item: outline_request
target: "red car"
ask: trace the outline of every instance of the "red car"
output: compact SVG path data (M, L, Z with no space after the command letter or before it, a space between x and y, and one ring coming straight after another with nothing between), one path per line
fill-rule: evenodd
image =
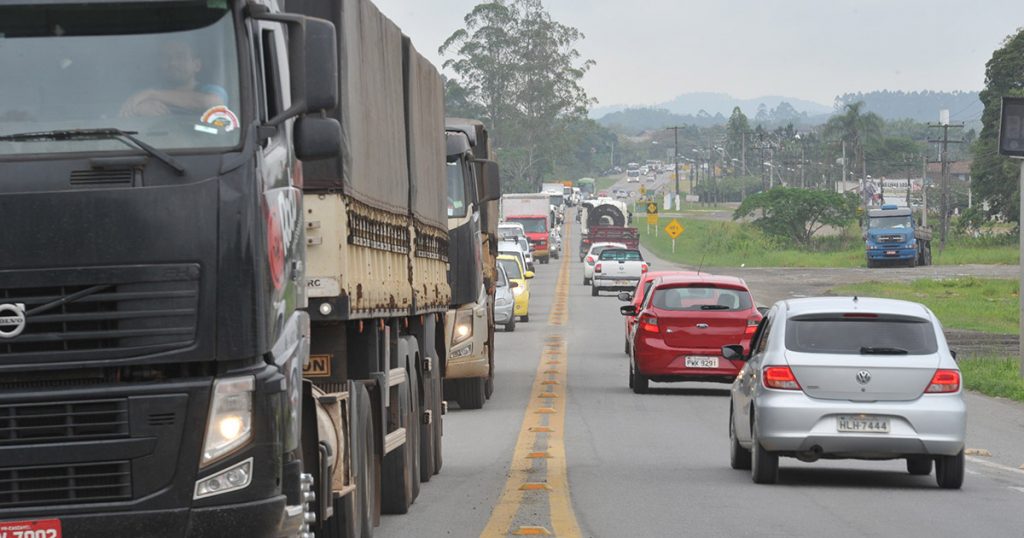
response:
M622 301L628 302L639 309L645 295L654 280L658 278L674 275L696 275L696 272L686 271L648 271L642 275L641 279L633 292L620 292L617 297ZM625 325L625 339L624 352L628 356L630 352L632 339L633 329L636 317L631 315L624 315Z
M750 340L762 318L744 281L740 278L702 274L683 274L658 277L653 281L640 306L629 305L620 308L622 315L637 317L633 331L630 371L630 386L636 394L647 393L649 381L709 381L731 383L744 365L742 361L725 359L721 352L721 346L738 344L748 348Z

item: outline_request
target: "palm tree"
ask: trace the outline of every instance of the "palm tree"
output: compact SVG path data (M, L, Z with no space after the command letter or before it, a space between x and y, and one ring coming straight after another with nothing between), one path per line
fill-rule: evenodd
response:
M861 172L866 182L866 145L869 140L880 137L884 122L880 116L871 112L863 113L864 101L860 101L853 103L849 103L844 106L845 113L832 117L826 124L824 130L826 136L838 139L846 144L847 148L854 153L854 162L860 164Z

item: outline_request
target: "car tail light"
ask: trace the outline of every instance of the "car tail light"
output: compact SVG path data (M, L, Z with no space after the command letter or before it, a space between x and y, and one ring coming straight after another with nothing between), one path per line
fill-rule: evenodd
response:
M647 264L643 262L642 267L642 273L647 273L649 268Z
M586 259L586 263L590 265L593 265L595 261L593 257L594 256L587 256Z
M928 387L926 388L925 393L950 393L959 391L961 381L961 376L959 370L942 369L938 369L934 375Z
M747 319L747 325L745 329L745 335L752 335L755 333L760 322L760 319L755 318Z
M640 329L645 332L655 333L659 333L660 331L657 317L653 315L643 315L640 319Z
M595 267L595 272L601 272L602 270L602 265L601 263L597 263Z
M763 374L763 382L765 387L774 389L789 390L802 390L790 367L786 366L781 367L765 367Z

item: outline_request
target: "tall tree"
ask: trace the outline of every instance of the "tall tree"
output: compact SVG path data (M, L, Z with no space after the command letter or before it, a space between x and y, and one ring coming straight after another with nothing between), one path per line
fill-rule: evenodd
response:
M881 136L882 129L884 122L876 113L863 113L864 103L860 101L853 103L849 103L844 106L844 113L831 118L824 127L824 134L845 143L848 155L852 154L857 167L850 169L860 176L866 168L866 150L868 142Z
M986 65L986 77L985 88L980 94L980 99L984 105L982 120L983 128L977 140L973 145L972 184L975 193L988 203L991 215L999 215L1019 224L1019 188L1018 181L1019 165L999 155L997 146L1001 105L1001 97L1008 95L1024 95L1024 28L1004 40L1002 47L995 51Z
M585 36L576 29L553 20L540 0L496 0L476 5L464 19L465 27L454 32L439 49L439 54L452 56L443 65L454 74L469 101L478 103L500 149L498 155L512 184L527 189L538 187L543 176L554 172L559 160L566 158L563 143L566 124L584 120L588 106L594 102L582 88L581 80L595 62L583 59L574 45Z
M733 110L731 115L726 125L726 141L728 153L736 158L743 156L745 148L745 140L750 132L750 125L747 117L737 105Z

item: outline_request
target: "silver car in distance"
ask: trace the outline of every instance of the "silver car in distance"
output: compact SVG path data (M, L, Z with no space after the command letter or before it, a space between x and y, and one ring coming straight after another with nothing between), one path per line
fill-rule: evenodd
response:
M936 479L941 488L959 489L963 483L966 410L959 368L934 314L921 304L903 301L852 297L830 297L787 300L776 303L765 316L753 337L745 365L732 385L730 408L730 458L733 469L750 469L754 483L771 484L778 480L779 456L793 457L809 463L820 459L906 459L907 471L913 475L930 475L934 461ZM724 346L723 355L730 359L744 355L741 346Z

